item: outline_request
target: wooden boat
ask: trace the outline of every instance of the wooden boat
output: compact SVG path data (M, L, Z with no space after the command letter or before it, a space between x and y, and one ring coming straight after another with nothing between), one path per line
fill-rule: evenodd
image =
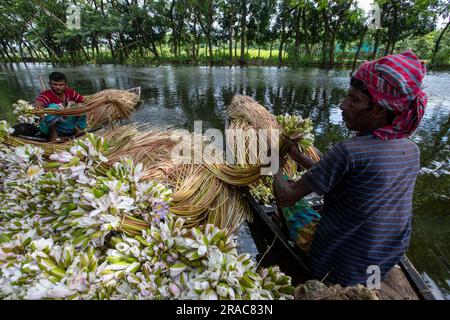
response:
M247 188L242 188L241 193L247 200L254 214L254 223L259 224L256 228L267 237L266 242L267 245L275 236L279 244L276 250L284 250L286 254L285 256L289 261L290 268L298 272L297 279L306 280L311 279L309 266L307 257L303 251L292 241L288 237L287 230L283 230L283 227L277 217L277 206L274 204L269 206L260 203L252 196ZM407 299L416 300L437 300L436 296L422 278L406 255L404 255L396 267L391 270L386 279L382 282L380 291L379 292L382 299L389 300L403 300ZM317 197L308 199L317 204L320 200ZM283 268L285 266L279 265Z
M32 130L28 133L24 133L24 131L29 131L25 129L26 130L16 130L16 132L20 132L12 135L22 140L22 142L27 143L33 144L34 143L48 143L50 142L49 138L33 134L37 132L36 130ZM138 98L138 100L140 100L141 94L141 87L135 87L133 88L127 89L128 92L136 94ZM87 132L94 132L99 130L103 127L99 126L96 126L98 127L88 129L81 135L71 137L71 139L74 139L79 137L83 135ZM32 127L32 124L28 126Z

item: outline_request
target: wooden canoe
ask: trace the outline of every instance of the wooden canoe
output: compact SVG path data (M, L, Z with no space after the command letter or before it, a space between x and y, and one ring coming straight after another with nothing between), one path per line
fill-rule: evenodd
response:
M260 225L255 228L267 237L265 244L270 243L275 236L278 243L277 250L285 250L285 258L289 259L289 264L295 264L295 266L291 265L291 269L296 270L300 273L299 278L304 281L310 279L310 269L307 256L295 243L288 238L287 232L283 230L276 215L277 209L275 204L269 206L259 203L250 193L247 188L242 188L242 194L247 200L254 214L254 224ZM381 283L380 295L382 299L389 300L437 300L436 296L422 278L406 255L404 255L396 267L392 269L385 280ZM318 198L311 198L312 201L318 203ZM283 268L282 262L279 267Z

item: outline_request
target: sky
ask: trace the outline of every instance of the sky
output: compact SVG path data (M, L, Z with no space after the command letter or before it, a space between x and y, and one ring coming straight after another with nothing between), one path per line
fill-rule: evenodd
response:
M357 0L358 6L363 9L366 13L367 14L370 10L371 9L371 5L373 2L373 0Z

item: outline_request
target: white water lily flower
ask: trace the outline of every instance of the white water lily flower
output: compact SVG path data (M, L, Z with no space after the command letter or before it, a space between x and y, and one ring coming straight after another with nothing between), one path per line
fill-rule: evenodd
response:
M93 203L92 204L96 209L91 211L89 214L90 217L93 217L97 215L102 212L108 212L109 209L112 203L112 201L111 197L107 194L108 195L105 195L100 198L95 198Z
M122 218L118 216L114 216L109 214L102 214L100 218L101 224L102 222L101 230L117 230L121 224L122 222Z
M45 296L49 298L65 298L70 296L76 293L76 291L70 289L65 285L61 283L58 283L48 289Z
M18 115L17 120L21 123L34 124L39 121L39 117L33 114L34 108L31 104L26 101L22 100L18 100L17 102L13 104L13 113Z
M22 275L22 273L19 267L17 266L10 266L12 267L3 268L1 272L6 277L4 278L9 278L10 281L15 281L19 279Z
M114 204L116 208L121 209L127 211L131 211L137 207L133 206L134 202L134 199L130 197L126 196L118 196L117 198L115 193L113 198L112 196L112 203Z
M24 299L29 300L38 300L43 298L47 296L47 291L53 286L52 282L46 279L40 279L39 282L35 283L35 285L28 289L27 293L24 297Z
M33 179L37 177L41 174L43 173L43 169L40 166L36 165L31 165L27 170L27 177Z
M139 248L134 246L135 247L131 247L130 250L129 250L132 255L137 258L141 255L141 250L140 252Z
M205 255L207 251L207 247L203 245L199 246L197 251L199 255L200 256L201 256Z
M116 245L116 249L120 252L127 253L129 252L130 247L127 243L123 242L121 242Z
M96 197L90 192L82 192L81 194L83 198L87 200L87 203L91 203L91 202L95 201Z
M225 284L221 283L219 283L216 287L217 294L221 296L222 297L227 297L229 294L229 286Z
M208 289L201 294L200 297L201 300L218 300L218 296L216 292L212 288Z
M86 216L73 220L76 222L78 226L83 227L89 227L93 225L97 225L99 223L97 219Z
M82 163L81 163L76 166L72 166L70 169L70 178L76 178L80 176L81 174L85 174L84 173L87 168L86 164Z
M181 293L181 289L174 283L171 283L168 287L168 289L172 295L176 298L178 298L179 297Z
M6 137L10 135L14 132L14 128L11 127L5 120L1 120L0 123L0 138L2 137Z
M69 163L74 157L72 154L66 151L64 151L59 153L50 155L49 158L50 160L57 161L63 163Z
M70 153L74 156L88 156L88 154L85 149L78 145L74 145L70 147Z
M31 246L32 249L36 251L43 251L47 249L51 249L51 248L53 245L54 244L52 239L46 239L42 238L37 240L32 241Z
M187 269L187 266L185 264L179 263L177 264L175 264L170 267L170 274L172 277L176 277L181 274L181 273Z
M29 154L27 154L27 151L25 147L17 147L15 150L15 154L18 158L23 160L28 161L29 157Z
M122 183L117 180L113 180L111 181L105 181L104 184L110 191L114 191L119 193L119 194L128 192L129 188L129 185L124 183Z

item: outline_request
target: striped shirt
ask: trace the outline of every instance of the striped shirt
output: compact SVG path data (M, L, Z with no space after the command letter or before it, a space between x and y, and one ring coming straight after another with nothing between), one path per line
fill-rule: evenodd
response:
M66 104L71 101L78 103L80 103L84 101L84 97L79 94L74 90L72 88L66 87L65 91L64 92L65 97L65 101L60 100L56 95L51 89L46 91L42 92L36 100L41 102L44 104L44 108L46 108L49 104L53 103L59 105Z
M407 139L381 140L372 135L364 135L351 138L336 145L317 163L303 175L303 181L316 193L324 196L324 206L321 212L322 217L311 244L310 253L311 268L315 277L346 286L354 285L358 283L366 284L367 280L373 273L368 271L369 265L379 266L382 280L391 268L396 265L409 246L411 230L412 200L415 182L420 168L419 149L413 142Z

